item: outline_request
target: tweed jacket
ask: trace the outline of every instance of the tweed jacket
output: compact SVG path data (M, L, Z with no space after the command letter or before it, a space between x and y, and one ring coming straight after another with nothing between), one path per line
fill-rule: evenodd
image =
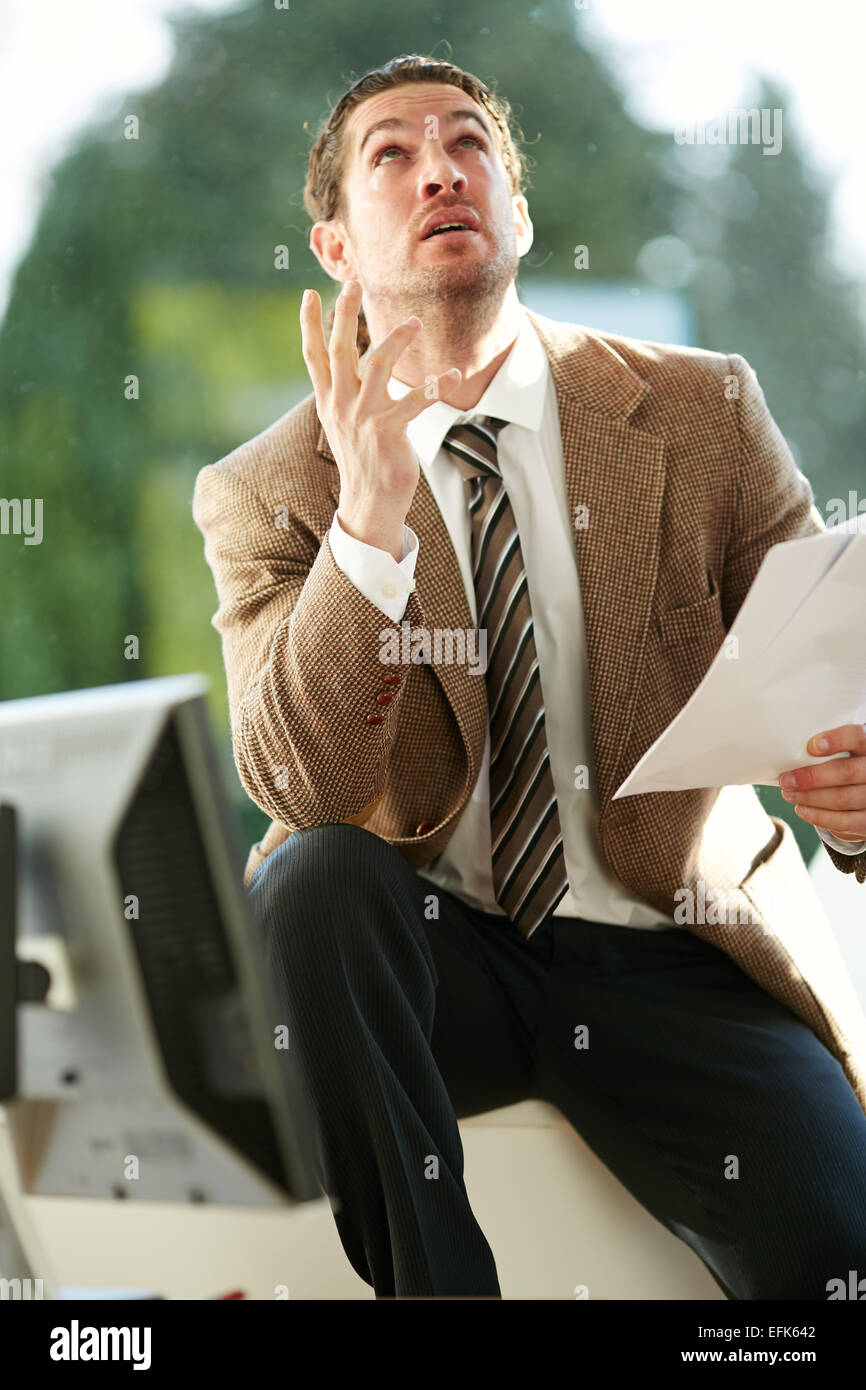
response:
M550 361L557 397L570 511L589 520L574 530L590 683L590 717L602 852L611 871L643 900L670 914L692 894L696 909L686 928L727 953L747 975L806 1022L841 1064L866 1112L866 1021L789 825L767 814L750 785L612 797L618 786L695 690L723 641L770 545L824 529L810 489L773 420L753 370L742 357L603 334L529 313ZM293 830L349 821L385 838L416 868L443 851L473 790L482 761L487 717L485 685L460 663L407 663L386 668L401 675L389 704L376 702L384 687L380 634L395 625L352 585L335 563L326 537L339 499L339 473L310 395L264 431L197 475L192 503L219 598L212 624L222 636L234 757L242 785L273 823L248 856L243 881ZM403 621L427 630L470 630L473 625L456 556L423 470L406 522L420 537L415 583ZM866 880L866 853L846 856L824 846L838 870Z

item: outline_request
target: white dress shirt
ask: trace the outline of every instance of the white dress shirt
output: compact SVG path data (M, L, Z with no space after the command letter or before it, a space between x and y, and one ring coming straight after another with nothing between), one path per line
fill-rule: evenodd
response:
M459 563L473 622L478 621L471 567L471 533L464 478L441 444L450 426L486 414L509 422L498 434L498 462L518 528L531 603L552 775L556 792L569 888L553 914L652 930L675 926L672 909L668 916L632 894L610 871L602 857L597 834L598 807L589 719L589 688L581 593L566 491L556 392L546 353L527 315L511 350L475 407L464 413L438 399L408 423L407 433L442 515ZM486 912L503 915L493 892L489 806L489 730L477 784L443 853L418 873ZM335 562L360 592L396 624L401 621L414 581L419 542L414 532L404 525L402 560L347 535L335 514L328 537ZM854 854L866 845L849 845L827 832L818 831L835 848ZM388 393L397 400L412 388L391 376ZM588 786L575 787L577 767L588 768Z

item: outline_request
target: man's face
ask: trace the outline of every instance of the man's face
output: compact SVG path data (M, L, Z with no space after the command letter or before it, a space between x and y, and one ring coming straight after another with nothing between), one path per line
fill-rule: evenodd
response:
M503 292L515 277L519 260L531 243L531 226L524 197L511 194L510 183L496 145L492 123L486 112L459 88L436 83L406 84L364 101L347 121L343 171L344 218L333 223L339 233L339 257L332 272L342 279L359 278L366 300L386 301L408 312L430 301ZM435 231L442 222L464 224L460 230Z

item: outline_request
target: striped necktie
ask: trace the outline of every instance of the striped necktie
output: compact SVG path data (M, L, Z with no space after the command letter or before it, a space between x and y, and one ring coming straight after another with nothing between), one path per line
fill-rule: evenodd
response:
M564 895L568 885L556 796L550 768L540 676L524 562L513 512L498 466L497 435L506 422L483 415L449 430L442 444L466 479L471 522L473 578L476 592L478 629L487 629L486 685L490 731L490 805L493 882L496 901L527 939Z

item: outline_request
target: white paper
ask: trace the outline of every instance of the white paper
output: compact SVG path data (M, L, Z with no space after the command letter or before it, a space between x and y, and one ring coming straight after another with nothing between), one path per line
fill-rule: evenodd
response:
M784 771L830 760L806 753L807 740L822 730L866 721L866 527L855 518L848 525L770 547L722 647L691 698L615 792L613 799L638 793L741 784L776 784Z

